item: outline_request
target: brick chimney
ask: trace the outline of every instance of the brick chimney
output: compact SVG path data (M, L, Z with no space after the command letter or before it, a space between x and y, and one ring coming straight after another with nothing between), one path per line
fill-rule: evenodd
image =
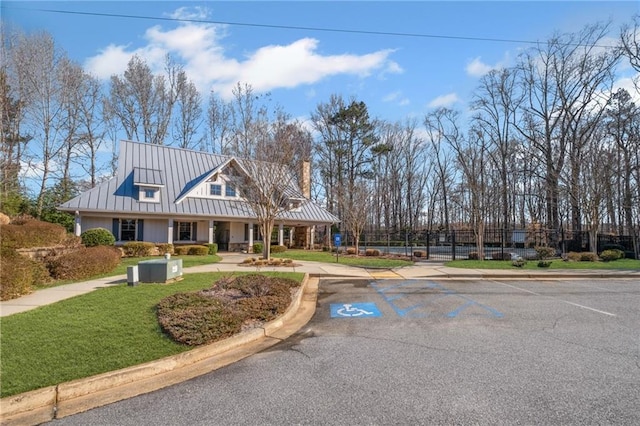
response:
M304 196L309 200L311 196L311 171L310 167L311 167L310 161L302 161L302 163L300 188Z

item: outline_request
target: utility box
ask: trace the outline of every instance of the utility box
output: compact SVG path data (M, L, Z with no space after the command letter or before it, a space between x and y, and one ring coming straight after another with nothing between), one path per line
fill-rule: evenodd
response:
M140 282L149 283L166 283L172 281L176 281L181 279L183 274L182 267L182 259L155 259L153 260L143 261L138 263L139 275Z
M139 281L138 266L128 266L127 269L127 284L130 286L135 286L139 284Z

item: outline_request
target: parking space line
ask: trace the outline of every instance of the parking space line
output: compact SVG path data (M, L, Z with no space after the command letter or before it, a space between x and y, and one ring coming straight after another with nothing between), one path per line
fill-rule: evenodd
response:
M545 297L564 303L577 307L588 310L605 315L610 316L616 317L616 314L604 311L590 307L565 300L552 296L546 295L533 291L529 290L516 286L497 281L491 281L494 283L509 287L538 296Z
M456 300L462 299L463 303L454 310L441 314L446 317L451 318L456 318L468 308L479 308L487 313L490 317L499 318L503 318L504 314L495 309L477 302L468 297L453 290L444 287L432 281L423 282L414 280L406 280L394 285L387 286L381 282L375 282L371 285L378 293L396 313L399 317L405 317L410 314L412 318L423 318L430 314L411 312L420 308L432 308L436 306L434 302L444 298L451 299L454 304ZM412 293L398 293L386 294L390 290L410 286L414 286L419 283L419 287L413 287L413 289L425 289L436 290L430 296L429 300L403 308L398 303L414 294Z

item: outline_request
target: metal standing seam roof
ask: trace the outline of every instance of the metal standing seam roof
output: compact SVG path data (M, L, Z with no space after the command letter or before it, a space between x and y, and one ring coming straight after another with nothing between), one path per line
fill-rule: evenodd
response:
M62 204L59 209L65 211L106 213L172 216L200 216L209 218L256 219L249 204L241 200L198 198L187 197L176 203L183 196L203 181L211 172L229 161L232 157L159 145L128 141L121 141L117 173L114 177ZM284 212L278 219L302 224L327 223L336 223L340 220L320 206L309 200L301 202L300 208L295 211ZM135 184L146 184L157 187L160 192L160 202L138 201L139 189ZM294 184L286 191L293 198L304 199L299 188Z

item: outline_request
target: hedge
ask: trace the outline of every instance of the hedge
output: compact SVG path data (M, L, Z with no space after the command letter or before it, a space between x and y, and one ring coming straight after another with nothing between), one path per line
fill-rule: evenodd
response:
M29 218L21 218L15 220L10 224L0 226L0 232L2 236L2 245L6 247L21 248L46 247L56 246L64 243L67 239L67 232L65 228L60 225L41 221Z
M141 242L134 241L125 243L122 247L125 256L130 257L142 257L151 256L156 246L154 243L146 242Z
M110 272L120 263L121 254L119 250L113 247L103 246L96 246L92 247L81 248L75 251L47 260L46 265L52 277L56 279L80 279L89 278L93 276Z
M21 255L11 248L3 247L0 252L0 300L7 300L19 297L31 292L35 284L42 284L51 280L48 272L43 263L33 260Z

